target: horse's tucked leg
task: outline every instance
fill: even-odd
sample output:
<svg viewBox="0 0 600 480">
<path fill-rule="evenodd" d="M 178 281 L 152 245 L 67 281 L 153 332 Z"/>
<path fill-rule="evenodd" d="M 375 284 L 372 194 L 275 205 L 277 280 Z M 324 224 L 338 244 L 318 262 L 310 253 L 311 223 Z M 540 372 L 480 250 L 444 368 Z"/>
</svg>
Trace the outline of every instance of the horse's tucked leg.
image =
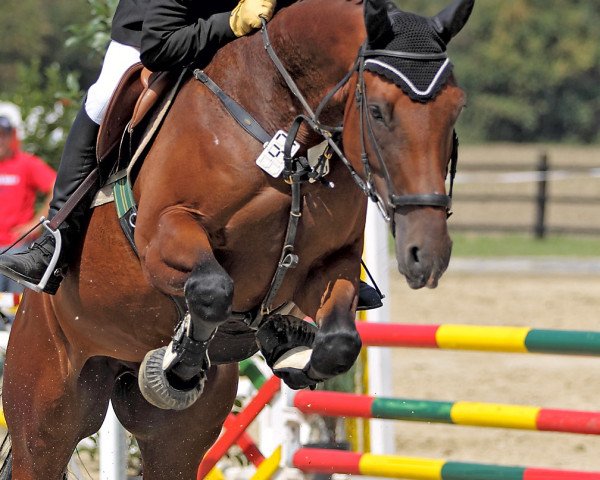
<svg viewBox="0 0 600 480">
<path fill-rule="evenodd" d="M 324 265 L 309 278 L 304 289 L 305 297 L 309 299 L 321 299 L 315 318 L 321 328 L 315 328 L 301 320 L 290 316 L 273 315 L 262 325 L 257 334 L 257 340 L 264 356 L 274 373 L 285 381 L 290 388 L 297 389 L 315 386 L 318 382 L 345 372 L 351 368 L 361 349 L 361 341 L 355 326 L 355 314 L 358 298 L 357 286 L 358 280 L 358 259 L 352 256 L 343 256 Z"/>
<path fill-rule="evenodd" d="M 362 344 L 355 325 L 355 315 L 357 299 L 357 292 L 353 283 L 347 280 L 338 280 L 332 286 L 329 292 L 329 298 L 318 312 L 317 318 L 320 328 L 316 335 L 310 362 L 309 376 L 325 379 L 346 372 L 351 368 L 359 354 Z"/>
<path fill-rule="evenodd" d="M 196 348 L 186 348 L 182 344 L 181 351 L 174 355 L 170 363 L 173 374 L 185 381 L 189 380 L 198 374 L 198 370 L 202 365 L 208 342 L 220 324 L 230 316 L 233 293 L 233 282 L 226 272 L 214 258 L 205 256 L 202 262 L 195 267 L 185 285 L 185 297 L 189 312 L 189 320 L 185 326 L 187 341 Z"/>
<path fill-rule="evenodd" d="M 29 294 L 21 308 L 25 313 L 17 317 L 11 333 L 4 376 L 3 404 L 7 422 L 12 439 L 13 459 L 13 479 L 18 480 L 61 479 L 68 462 L 79 440 L 95 432 L 101 426 L 113 382 L 101 360 L 91 360 L 83 366 L 68 355 L 71 348 L 59 329 L 55 325 L 50 308 L 44 309 L 41 296 Z M 46 318 L 34 317 L 32 312 L 45 312 Z"/>
<path fill-rule="evenodd" d="M 161 228 L 158 235 L 150 242 L 144 257 L 147 272 L 156 285 L 167 291 L 183 291 L 188 311 L 168 346 L 149 352 L 141 367 L 140 386 L 147 400 L 159 408 L 182 409 L 189 407 L 201 393 L 207 370 L 210 364 L 207 355 L 209 342 L 220 324 L 230 316 L 233 296 L 233 281 L 215 258 L 206 232 L 187 211 L 173 210 L 161 216 Z M 172 236 L 171 231 L 177 231 L 177 236 Z"/>
</svg>

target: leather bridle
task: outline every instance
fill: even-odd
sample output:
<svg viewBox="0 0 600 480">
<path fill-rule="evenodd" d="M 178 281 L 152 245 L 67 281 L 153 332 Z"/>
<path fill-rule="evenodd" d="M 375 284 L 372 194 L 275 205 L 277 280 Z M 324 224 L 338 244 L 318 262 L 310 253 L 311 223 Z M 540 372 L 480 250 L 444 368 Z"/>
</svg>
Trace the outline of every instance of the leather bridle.
<svg viewBox="0 0 600 480">
<path fill-rule="evenodd" d="M 368 50 L 365 43 L 361 48 L 358 58 L 358 79 L 356 89 L 356 100 L 359 111 L 359 125 L 361 144 L 361 158 L 364 168 L 369 197 L 377 201 L 386 220 L 390 221 L 389 209 L 394 213 L 400 208 L 413 206 L 420 207 L 440 207 L 446 210 L 447 216 L 451 216 L 452 194 L 458 159 L 458 138 L 455 131 L 453 131 L 453 146 L 447 173 L 450 177 L 449 194 L 424 193 L 400 195 L 396 194 L 389 170 L 383 157 L 374 132 L 370 116 L 368 114 L 368 99 L 364 75 L 366 58 L 386 56 L 419 61 L 435 61 L 444 60 L 448 57 L 445 52 L 432 54 L 381 50 Z M 368 140 L 375 153 L 389 193 L 387 201 L 391 208 L 385 208 L 385 203 L 375 187 L 372 176 L 371 167 L 366 149 Z"/>
<path fill-rule="evenodd" d="M 446 52 L 438 53 L 419 53 L 395 51 L 377 49 L 369 50 L 366 43 L 361 46 L 354 64 L 341 81 L 322 99 L 314 113 L 277 56 L 270 43 L 265 22 L 263 22 L 262 34 L 265 48 L 277 69 L 294 95 L 299 99 L 307 114 L 298 116 L 293 123 L 288 136 L 285 151 L 288 178 L 293 172 L 292 166 L 293 160 L 290 154 L 292 144 L 302 122 L 308 123 L 311 128 L 325 138 L 331 148 L 350 171 L 354 180 L 360 188 L 379 208 L 386 221 L 393 222 L 393 214 L 402 207 L 435 207 L 444 208 L 448 217 L 452 214 L 452 195 L 458 160 L 458 137 L 453 130 L 453 146 L 447 170 L 450 179 L 449 194 L 421 193 L 400 195 L 396 193 L 388 168 L 381 153 L 367 110 L 368 100 L 364 75 L 366 58 L 378 56 L 387 56 L 426 62 L 443 60 L 447 58 Z M 358 71 L 356 98 L 359 114 L 359 124 L 361 144 L 361 159 L 364 170 L 365 181 L 360 177 L 335 140 L 335 136 L 343 131 L 343 127 L 333 127 L 322 124 L 318 118 L 334 96 L 350 79 Z M 389 193 L 387 203 L 376 189 L 372 173 L 372 167 L 367 154 L 367 140 L 375 152 Z"/>
<path fill-rule="evenodd" d="M 367 99 L 364 75 L 366 58 L 373 56 L 389 56 L 421 61 L 436 61 L 446 58 L 446 53 L 436 54 L 427 54 L 382 50 L 368 50 L 365 43 L 360 49 L 353 66 L 332 90 L 326 94 L 314 112 L 278 57 L 269 40 L 265 21 L 263 18 L 262 35 L 264 47 L 275 66 L 290 90 L 304 108 L 306 114 L 297 116 L 290 126 L 284 148 L 284 162 L 283 179 L 291 185 L 292 199 L 288 224 L 279 262 L 270 286 L 257 315 L 252 315 L 245 320 L 250 327 L 258 328 L 265 317 L 273 311 L 273 302 L 288 270 L 298 265 L 298 257 L 294 249 L 296 235 L 301 214 L 301 185 L 305 182 L 319 180 L 330 186 L 324 179 L 324 170 L 322 165 L 312 168 L 305 157 L 292 157 L 291 150 L 302 123 L 306 123 L 317 133 L 325 139 L 330 150 L 322 155 L 322 159 L 335 153 L 348 169 L 356 184 L 378 207 L 385 219 L 392 224 L 392 233 L 394 233 L 394 215 L 401 207 L 435 207 L 444 208 L 447 215 L 451 214 L 451 199 L 458 158 L 458 138 L 453 131 L 453 149 L 447 171 L 450 176 L 449 194 L 423 193 L 400 195 L 396 194 L 387 166 L 384 160 L 367 113 Z M 336 93 L 358 72 L 356 91 L 357 107 L 359 111 L 361 143 L 362 150 L 361 157 L 365 175 L 365 180 L 358 174 L 337 143 L 343 131 L 343 126 L 327 126 L 319 121 L 320 115 Z M 195 78 L 201 82 L 219 98 L 226 109 L 244 130 L 265 145 L 272 138 L 247 111 L 230 97 L 200 69 L 195 69 L 193 73 Z M 389 194 L 386 202 L 376 189 L 366 147 L 368 141 L 375 152 L 386 183 Z"/>
</svg>

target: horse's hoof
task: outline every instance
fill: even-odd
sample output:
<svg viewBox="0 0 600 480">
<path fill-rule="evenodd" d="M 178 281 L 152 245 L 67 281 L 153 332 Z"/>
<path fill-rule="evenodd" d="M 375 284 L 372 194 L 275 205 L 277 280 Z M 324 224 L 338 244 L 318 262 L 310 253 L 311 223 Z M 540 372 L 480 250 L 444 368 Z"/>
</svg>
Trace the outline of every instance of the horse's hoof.
<svg viewBox="0 0 600 480">
<path fill-rule="evenodd" d="M 141 393 L 148 402 L 157 408 L 175 410 L 183 410 L 191 406 L 198 398 L 202 393 L 206 376 L 203 371 L 197 382 L 193 387 L 182 390 L 175 388 L 170 384 L 165 371 L 163 369 L 163 360 L 167 347 L 162 347 L 147 353 L 140 367 L 138 378 L 138 383 Z"/>
<path fill-rule="evenodd" d="M 283 315 L 275 314 L 269 316 L 256 333 L 256 340 L 261 352 L 270 368 L 285 368 L 289 367 L 301 369 L 308 363 L 318 329 L 315 325 L 290 315 Z M 282 361 L 287 364 L 282 366 L 276 365 Z"/>
</svg>

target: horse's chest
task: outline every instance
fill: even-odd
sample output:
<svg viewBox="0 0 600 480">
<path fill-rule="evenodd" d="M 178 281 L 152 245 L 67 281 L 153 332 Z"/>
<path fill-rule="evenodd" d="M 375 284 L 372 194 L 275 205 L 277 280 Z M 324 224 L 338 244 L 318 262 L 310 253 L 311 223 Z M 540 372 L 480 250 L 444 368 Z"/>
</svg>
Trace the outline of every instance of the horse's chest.
<svg viewBox="0 0 600 480">
<path fill-rule="evenodd" d="M 268 278 L 276 267 L 285 243 L 289 243 L 290 207 L 289 197 L 282 198 L 273 196 L 265 201 L 250 201 L 231 221 L 221 239 L 227 245 L 220 249 L 222 259 L 230 273 L 248 275 L 248 265 L 252 264 L 252 272 L 269 272 Z M 357 202 L 351 201 L 346 197 L 340 199 L 332 192 L 322 193 L 318 191 L 314 194 L 310 190 L 302 195 L 301 212 L 296 225 L 291 224 L 295 231 L 291 244 L 293 250 L 299 257 L 299 266 L 301 270 L 338 251 L 356 243 L 362 236 L 366 207 L 361 196 Z"/>
<path fill-rule="evenodd" d="M 294 250 L 308 259 L 312 259 L 342 248 L 356 240 L 362 230 L 361 221 L 364 221 L 361 204 L 354 206 L 352 202 L 340 200 L 333 195 L 317 191 L 315 192 L 308 191 L 302 197 L 300 215 L 294 226 L 295 219 L 291 216 L 289 202 L 281 206 L 276 211 L 264 217 L 262 224 L 271 226 L 264 230 L 269 233 L 270 246 L 280 253 L 288 234 L 289 227 L 296 229 L 293 245 Z"/>
</svg>

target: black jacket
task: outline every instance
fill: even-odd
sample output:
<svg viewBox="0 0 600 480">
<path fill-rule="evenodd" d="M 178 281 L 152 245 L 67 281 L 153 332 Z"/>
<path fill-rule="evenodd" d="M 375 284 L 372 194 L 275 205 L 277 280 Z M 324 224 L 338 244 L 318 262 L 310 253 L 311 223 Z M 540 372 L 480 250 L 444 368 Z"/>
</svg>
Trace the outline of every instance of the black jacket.
<svg viewBox="0 0 600 480">
<path fill-rule="evenodd" d="M 141 49 L 141 59 L 145 66 L 153 71 L 166 70 L 184 66 L 195 60 L 201 63 L 209 60 L 222 45 L 236 38 L 228 23 L 231 11 L 237 4 L 238 0 L 219 0 L 215 1 L 199 0 L 121 0 L 118 5 L 112 23 L 111 38 L 120 43 Z"/>
<path fill-rule="evenodd" d="M 142 63 L 152 71 L 167 70 L 188 65 L 192 62 L 203 64 L 207 63 L 221 46 L 236 38 L 230 26 L 229 21 L 231 11 L 237 4 L 238 0 L 220 0 L 216 1 L 200 0 L 151 0 L 146 12 L 142 28 L 141 55 Z"/>
<path fill-rule="evenodd" d="M 119 43 L 135 47 L 139 49 L 141 45 L 141 34 L 144 17 L 151 0 L 121 0 L 118 4 L 112 21 L 111 38 Z"/>
<path fill-rule="evenodd" d="M 139 48 L 142 62 L 150 70 L 159 71 L 182 67 L 194 62 L 200 64 L 206 64 L 218 49 L 226 43 L 236 38 L 229 24 L 230 14 L 237 4 L 237 0 L 120 0 L 113 18 L 111 38 L 120 43 Z M 295 0 L 278 0 L 278 8 L 293 4 Z"/>
</svg>

